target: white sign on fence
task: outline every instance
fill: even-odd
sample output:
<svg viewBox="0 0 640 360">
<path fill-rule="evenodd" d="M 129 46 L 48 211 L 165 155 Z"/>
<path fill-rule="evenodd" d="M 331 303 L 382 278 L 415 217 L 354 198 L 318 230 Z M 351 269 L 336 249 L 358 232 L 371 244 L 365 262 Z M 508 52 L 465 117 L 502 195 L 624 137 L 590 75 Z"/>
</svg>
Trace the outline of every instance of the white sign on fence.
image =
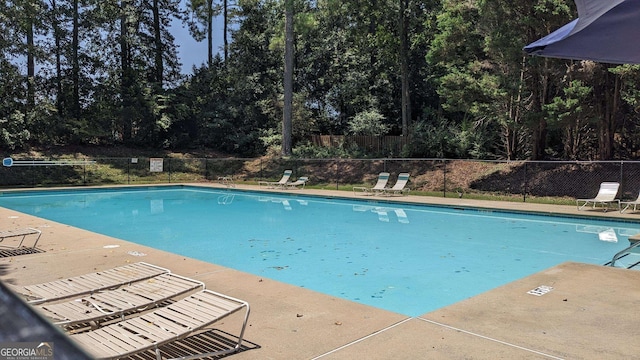
<svg viewBox="0 0 640 360">
<path fill-rule="evenodd" d="M 150 172 L 163 172 L 163 159 L 161 158 L 150 158 Z"/>
</svg>

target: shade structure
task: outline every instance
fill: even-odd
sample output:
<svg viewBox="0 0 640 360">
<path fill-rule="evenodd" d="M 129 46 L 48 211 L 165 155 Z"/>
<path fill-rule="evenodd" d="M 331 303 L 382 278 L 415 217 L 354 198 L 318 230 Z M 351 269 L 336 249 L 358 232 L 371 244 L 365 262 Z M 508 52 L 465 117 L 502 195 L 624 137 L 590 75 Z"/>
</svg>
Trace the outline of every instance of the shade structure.
<svg viewBox="0 0 640 360">
<path fill-rule="evenodd" d="M 578 19 L 574 20 L 552 33 L 524 47 L 524 51 L 532 55 L 579 60 L 590 60 L 599 62 L 619 64 L 640 64 L 640 0 L 575 0 L 578 12 Z"/>
</svg>

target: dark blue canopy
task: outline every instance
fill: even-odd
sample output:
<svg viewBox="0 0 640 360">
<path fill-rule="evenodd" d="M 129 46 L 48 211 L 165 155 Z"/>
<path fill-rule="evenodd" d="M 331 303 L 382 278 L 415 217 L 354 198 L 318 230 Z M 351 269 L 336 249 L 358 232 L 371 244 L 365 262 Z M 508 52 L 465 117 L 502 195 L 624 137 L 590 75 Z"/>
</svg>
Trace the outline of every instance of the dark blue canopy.
<svg viewBox="0 0 640 360">
<path fill-rule="evenodd" d="M 524 51 L 532 55 L 579 60 L 591 60 L 599 62 L 625 64 L 640 64 L 640 0 L 575 0 L 578 12 L 578 19 L 574 20 L 547 36 L 524 47 Z"/>
</svg>

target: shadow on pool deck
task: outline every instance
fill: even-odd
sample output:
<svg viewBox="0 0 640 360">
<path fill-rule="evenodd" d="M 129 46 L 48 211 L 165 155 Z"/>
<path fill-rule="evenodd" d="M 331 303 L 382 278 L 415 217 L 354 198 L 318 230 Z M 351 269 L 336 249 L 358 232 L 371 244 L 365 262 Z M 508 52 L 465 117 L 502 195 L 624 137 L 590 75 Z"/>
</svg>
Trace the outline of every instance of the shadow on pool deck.
<svg viewBox="0 0 640 360">
<path fill-rule="evenodd" d="M 231 359 L 629 359 L 639 357 L 640 346 L 635 337 L 636 326 L 640 321 L 640 312 L 634 310 L 640 303 L 640 271 L 618 269 L 578 263 L 564 263 L 546 270 L 452 305 L 414 318 L 352 302 L 268 279 L 82 230 L 65 225 L 0 208 L 1 229 L 36 227 L 44 232 L 37 247 L 44 252 L 0 259 L 0 265 L 5 264 L 10 272 L 1 279 L 18 284 L 28 284 L 73 276 L 139 261 L 143 261 L 169 268 L 175 273 L 203 281 L 210 289 L 248 301 L 252 307 L 244 351 L 231 355 Z M 578 211 L 572 206 L 543 205 L 524 203 L 507 203 L 409 196 L 389 198 L 384 200 L 465 206 L 579 215 L 614 217 L 619 219 L 640 220 L 640 214 L 622 214 L 618 212 Z M 237 336 L 242 314 L 236 314 L 215 325 L 214 338 L 204 338 L 203 342 Z M 325 190 L 294 190 L 309 195 L 351 197 L 350 193 Z M 552 290 L 539 297 L 527 292 L 541 286 L 550 286 Z"/>
</svg>

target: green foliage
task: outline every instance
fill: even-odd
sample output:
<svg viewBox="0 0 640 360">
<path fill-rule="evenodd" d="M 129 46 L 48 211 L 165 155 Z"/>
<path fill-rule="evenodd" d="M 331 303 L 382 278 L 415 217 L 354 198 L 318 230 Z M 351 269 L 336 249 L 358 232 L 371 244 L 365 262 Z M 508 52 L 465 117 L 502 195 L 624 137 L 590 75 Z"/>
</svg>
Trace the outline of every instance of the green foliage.
<svg viewBox="0 0 640 360">
<path fill-rule="evenodd" d="M 428 121 L 423 121 L 416 124 L 412 127 L 411 138 L 412 138 L 411 145 L 406 151 L 406 155 L 412 157 L 437 158 L 474 158 L 478 159 L 491 158 L 492 150 L 491 146 L 496 140 L 493 133 L 482 126 L 484 124 L 472 124 L 468 122 L 464 122 L 461 126 L 456 126 L 453 122 L 441 117 L 430 117 Z"/>
<path fill-rule="evenodd" d="M 268 129 L 263 131 L 263 135 L 259 138 L 263 145 L 269 152 L 274 153 L 279 153 L 281 146 L 282 137 L 280 133 L 274 129 Z"/>
<path fill-rule="evenodd" d="M 24 114 L 17 111 L 7 116 L 0 119 L 0 147 L 12 150 L 20 149 L 25 146 L 30 138 L 30 133 L 27 129 L 25 118 Z"/>
<path fill-rule="evenodd" d="M 293 148 L 293 154 L 295 157 L 304 158 L 353 158 L 362 157 L 365 155 L 355 147 L 350 148 L 343 145 L 336 147 L 327 147 L 314 145 L 309 142 L 304 142 L 297 145 Z"/>
<path fill-rule="evenodd" d="M 546 157 L 576 159 L 585 158 L 635 157 L 640 151 L 640 74 L 637 66 L 616 66 L 524 56 L 522 47 L 575 18 L 574 0 L 512 1 L 499 0 L 377 1 L 294 0 L 295 58 L 292 109 L 292 144 L 296 156 L 365 157 L 377 155 L 342 146 L 336 149 L 316 148 L 307 141 L 311 134 L 397 135 L 402 133 L 403 88 L 401 74 L 408 74 L 411 141 L 401 156 L 536 159 Z M 82 1 L 64 0 L 53 2 L 9 0 L 0 4 L 0 146 L 15 148 L 46 144 L 82 144 L 127 145 L 156 148 L 205 148 L 245 156 L 255 156 L 280 148 L 284 107 L 284 1 L 240 0 L 228 9 L 230 22 L 228 56 L 224 60 L 214 53 L 207 63 L 182 75 L 170 24 L 176 20 L 188 25 L 195 39 L 211 41 L 207 27 L 222 5 L 218 0 L 191 0 L 185 3 L 163 0 Z M 406 33 L 406 59 L 401 48 L 401 33 Z M 398 24 L 407 24 L 406 32 Z"/>
<path fill-rule="evenodd" d="M 621 65 L 611 69 L 610 72 L 619 76 L 620 76 L 623 86 L 621 93 L 622 99 L 632 108 L 635 113 L 640 113 L 640 89 L 637 84 L 640 84 L 640 65 Z"/>
<path fill-rule="evenodd" d="M 383 123 L 385 117 L 376 109 L 372 108 L 358 113 L 348 122 L 349 133 L 356 135 L 383 136 L 389 131 L 389 126 Z"/>
</svg>

